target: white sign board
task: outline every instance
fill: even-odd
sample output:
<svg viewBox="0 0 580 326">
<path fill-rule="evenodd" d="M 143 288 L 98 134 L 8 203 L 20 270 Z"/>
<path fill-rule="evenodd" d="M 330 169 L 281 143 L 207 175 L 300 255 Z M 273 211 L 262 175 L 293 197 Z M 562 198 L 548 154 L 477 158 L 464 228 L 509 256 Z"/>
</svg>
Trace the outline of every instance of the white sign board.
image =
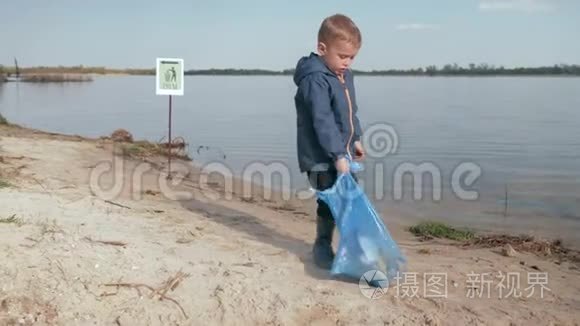
<svg viewBox="0 0 580 326">
<path fill-rule="evenodd" d="M 156 65 L 156 95 L 175 95 L 182 96 L 184 93 L 184 63 L 183 59 L 173 58 L 157 58 Z"/>
</svg>

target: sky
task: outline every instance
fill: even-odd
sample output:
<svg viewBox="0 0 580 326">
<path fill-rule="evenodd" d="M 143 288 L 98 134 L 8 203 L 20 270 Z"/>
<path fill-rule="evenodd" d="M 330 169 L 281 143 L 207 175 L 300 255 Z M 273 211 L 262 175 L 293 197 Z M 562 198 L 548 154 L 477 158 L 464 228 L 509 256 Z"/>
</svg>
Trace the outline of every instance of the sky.
<svg viewBox="0 0 580 326">
<path fill-rule="evenodd" d="M 315 51 L 317 31 L 324 18 L 337 12 L 350 16 L 363 32 L 363 45 L 353 65 L 356 70 L 405 69 L 456 63 L 462 66 L 483 63 L 507 67 L 564 64 L 580 64 L 580 0 L 334 0 L 245 0 L 194 0 L 154 1 L 148 0 L 98 1 L 58 0 L 19 0 L 0 2 L 0 64 L 12 65 L 16 56 L 21 67 L 66 65 L 105 66 L 115 68 L 153 68 L 157 57 L 183 58 L 187 69 L 230 68 L 255 68 L 281 70 L 294 67 L 299 58 Z"/>
</svg>

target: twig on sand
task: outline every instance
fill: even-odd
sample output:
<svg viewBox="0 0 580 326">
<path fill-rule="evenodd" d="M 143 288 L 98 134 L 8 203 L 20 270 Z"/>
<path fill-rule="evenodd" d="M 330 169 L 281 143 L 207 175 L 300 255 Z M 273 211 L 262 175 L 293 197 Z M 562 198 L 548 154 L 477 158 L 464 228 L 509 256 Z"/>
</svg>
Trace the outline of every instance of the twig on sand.
<svg viewBox="0 0 580 326">
<path fill-rule="evenodd" d="M 45 193 L 47 193 L 51 198 L 52 196 L 52 195 L 41 182 L 37 179 L 33 177 L 29 177 L 34 181 L 42 188 Z"/>
<path fill-rule="evenodd" d="M 110 286 L 121 287 L 132 288 L 136 289 L 140 297 L 141 296 L 142 296 L 140 289 L 142 287 L 144 287 L 152 291 L 154 291 L 154 289 L 150 286 L 145 284 L 129 283 L 112 283 L 110 284 L 104 284 L 104 286 Z M 102 296 L 109 296 L 117 294 L 119 292 L 114 292 L 116 293 L 104 293 L 100 295 Z"/>
<path fill-rule="evenodd" d="M 70 286 L 69 282 L 63 267 L 60 261 L 58 260 L 56 260 L 56 265 L 59 270 L 61 273 L 64 279 L 68 286 Z"/>
<path fill-rule="evenodd" d="M 179 284 L 183 279 L 189 276 L 189 275 L 179 271 L 176 275 L 168 279 L 164 284 L 164 285 L 155 290 L 150 296 L 150 298 L 153 298 L 156 294 L 160 294 L 160 297 L 165 297 L 166 293 L 171 289 L 173 291 Z"/>
<path fill-rule="evenodd" d="M 105 200 L 106 203 L 117 206 L 122 208 L 131 209 L 130 207 L 116 203 L 109 200 Z"/>
<path fill-rule="evenodd" d="M 491 260 L 479 257 L 476 257 L 474 258 L 476 262 L 479 262 L 480 260 L 483 261 L 490 263 L 494 264 L 492 263 L 495 263 Z"/>
<path fill-rule="evenodd" d="M 84 237 L 84 239 L 90 242 L 97 243 L 105 244 L 108 245 L 126 247 L 127 245 L 127 243 L 119 241 L 110 241 L 94 240 L 87 236 L 88 237 Z"/>
<path fill-rule="evenodd" d="M 271 253 L 265 253 L 265 255 L 269 256 L 273 256 L 282 255 L 286 253 L 286 251 L 282 250 L 277 252 Z"/>
<path fill-rule="evenodd" d="M 152 292 L 149 298 L 152 298 L 156 295 L 158 295 L 161 302 L 164 299 L 172 302 L 177 305 L 180 310 L 186 319 L 189 318 L 185 311 L 178 301 L 166 295 L 169 290 L 174 291 L 184 278 L 191 276 L 190 275 L 179 271 L 176 275 L 167 279 L 160 287 L 156 288 L 145 284 L 139 283 L 114 283 L 104 284 L 104 286 L 115 287 L 120 287 L 133 288 L 137 290 L 140 296 L 141 296 L 140 288 L 144 287 L 148 289 Z M 112 295 L 117 293 L 106 293 L 103 295 Z"/>
<path fill-rule="evenodd" d="M 101 294 L 100 297 L 104 297 L 116 295 L 118 294 L 118 290 L 117 292 L 111 293 L 106 292 Z M 139 290 L 138 292 L 140 292 Z"/>
<path fill-rule="evenodd" d="M 7 159 L 16 160 L 22 160 L 26 157 L 22 156 L 4 156 L 3 158 Z"/>
</svg>

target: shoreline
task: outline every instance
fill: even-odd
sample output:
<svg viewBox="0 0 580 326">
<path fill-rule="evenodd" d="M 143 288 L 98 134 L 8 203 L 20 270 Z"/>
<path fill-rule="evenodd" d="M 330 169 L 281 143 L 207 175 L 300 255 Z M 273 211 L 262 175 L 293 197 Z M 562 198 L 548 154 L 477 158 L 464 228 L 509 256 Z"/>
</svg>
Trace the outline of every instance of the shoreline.
<svg viewBox="0 0 580 326">
<path fill-rule="evenodd" d="M 14 126 L 0 125 L 0 178 L 8 185 L 0 188 L 0 260 L 0 323 L 47 324 L 91 323 L 188 325 L 201 323 L 226 325 L 243 323 L 262 324 L 340 324 L 442 325 L 451 320 L 457 324 L 505 325 L 550 324 L 575 325 L 579 314 L 573 309 L 580 301 L 580 265 L 561 257 L 555 248 L 524 248 L 535 242 L 517 243 L 518 239 L 481 238 L 479 243 L 469 244 L 422 234 L 417 236 L 387 220 L 387 226 L 409 260 L 408 272 L 416 273 L 418 295 L 402 296 L 404 289 L 395 286 L 376 299 L 366 298 L 356 284 L 334 280 L 313 265 L 310 252 L 315 230 L 312 216 L 313 202 L 266 200 L 259 197 L 260 189 L 245 198 L 236 192 L 231 200 L 223 197 L 224 187 L 218 178 L 199 183 L 200 176 L 190 164 L 175 164 L 175 177 L 186 176 L 192 181 L 164 188 L 166 158 L 149 156 L 144 161 L 125 156 L 121 146 L 109 140 L 51 133 Z M 498 272 L 518 274 L 522 277 L 521 292 L 529 295 L 530 273 L 547 273 L 549 290 L 526 297 L 499 297 L 496 277 L 491 297 L 470 297 L 473 273 L 497 276 Z M 425 295 L 430 273 L 445 273 L 446 297 Z M 503 253 L 503 240 L 513 244 L 514 251 Z M 123 158 L 123 164 L 111 168 L 116 158 Z M 116 168 L 125 173 L 115 176 Z M 551 251 L 545 255 L 535 250 Z"/>
<path fill-rule="evenodd" d="M 386 74 L 382 75 L 378 74 L 358 74 L 357 77 L 365 77 L 386 78 L 391 77 L 442 78 L 521 78 L 530 77 L 534 78 L 538 77 L 553 78 L 580 78 L 580 75 L 552 74 L 515 74 L 511 75 L 507 74 L 500 74 L 496 75 L 492 74 L 486 75 L 460 75 L 462 74 L 456 75 L 451 74 L 447 75 L 424 75 L 394 74 Z M 209 74 L 185 74 L 184 77 L 277 77 L 292 78 L 291 74 Z M 47 73 L 33 74 L 37 76 L 56 74 L 71 75 L 86 75 L 94 77 L 128 76 L 143 77 L 149 77 L 154 78 L 155 74 L 143 74 L 121 73 L 106 73 L 102 74 L 98 73 Z M 16 82 L 12 80 L 8 80 L 5 82 Z"/>
<path fill-rule="evenodd" d="M 548 231 L 529 225 L 530 220 L 537 220 L 536 225 L 546 220 L 546 216 L 537 216 L 526 214 L 521 216 L 511 215 L 503 218 L 499 221 L 488 220 L 478 223 L 474 221 L 466 221 L 448 217 L 421 217 L 422 211 L 410 216 L 396 208 L 382 207 L 376 206 L 377 211 L 389 228 L 393 227 L 399 232 L 408 232 L 408 228 L 422 222 L 438 222 L 443 223 L 483 235 L 511 236 L 526 237 L 530 236 L 548 241 L 562 241 L 569 249 L 580 250 L 580 239 L 564 237 L 554 228 Z M 253 181 L 243 180 L 237 175 L 233 175 L 227 179 L 232 184 L 226 187 L 223 178 L 208 178 L 209 187 L 219 191 L 219 198 L 229 197 L 249 203 L 253 203 L 281 210 L 294 211 L 303 216 L 308 216 L 314 221 L 313 214 L 316 208 L 312 194 L 308 200 L 301 200 L 295 197 L 297 189 L 292 189 L 290 193 L 284 193 L 274 188 L 271 189 Z M 16 125 L 10 125 L 16 128 L 11 131 L 15 135 L 32 133 L 36 135 L 52 137 L 57 139 L 94 142 L 98 143 L 104 140 L 111 140 L 110 134 L 94 138 L 78 135 L 58 133 L 29 128 Z M 187 169 L 190 179 L 183 181 L 199 189 L 202 183 L 199 178 L 201 170 L 208 165 L 191 160 L 180 160 L 179 157 L 173 157 L 174 162 L 181 165 L 181 169 Z M 147 147 L 146 151 L 151 151 L 148 147 L 157 145 L 144 140 L 136 140 L 132 143 L 120 144 L 119 151 L 125 151 L 126 147 L 143 146 Z M 148 162 L 160 169 L 165 169 L 167 163 L 166 158 L 157 157 L 154 162 L 145 157 L 144 162 Z M 244 194 L 248 189 L 250 193 L 250 198 L 244 198 Z M 517 227 L 525 227 L 525 231 L 517 231 Z M 187 158 L 187 153 L 183 152 L 178 155 Z M 129 159 L 142 159 L 138 155 Z M 272 199 L 262 197 L 267 193 Z M 283 199 L 286 195 L 290 199 Z"/>
<path fill-rule="evenodd" d="M 580 66 L 571 65 L 577 70 L 572 71 L 548 72 L 548 69 L 552 69 L 555 67 L 527 68 L 511 68 L 503 70 L 472 71 L 464 68 L 455 71 L 451 70 L 419 71 L 415 70 L 363 70 L 353 69 L 353 75 L 361 77 L 365 76 L 372 77 L 486 77 L 580 77 Z M 87 75 L 96 77 L 99 76 L 155 76 L 155 69 L 110 69 L 102 67 L 89 67 L 83 68 L 67 67 L 61 68 L 51 67 L 33 68 L 20 68 L 20 74 L 24 76 L 63 75 L 76 75 L 80 76 Z M 211 68 L 205 69 L 186 70 L 183 76 L 241 76 L 245 77 L 258 76 L 277 76 L 292 77 L 294 73 L 293 69 L 276 70 L 262 69 Z M 5 73 L 10 78 L 14 71 L 6 71 Z"/>
<path fill-rule="evenodd" d="M 223 174 L 218 173 L 218 177 L 214 174 L 208 176 L 207 181 L 199 180 L 202 169 L 208 165 L 200 163 L 190 159 L 185 152 L 173 155 L 173 168 L 177 167 L 177 174 L 181 173 L 189 175 L 180 182 L 196 189 L 206 186 L 219 193 L 213 197 L 228 198 L 281 210 L 294 211 L 303 216 L 308 216 L 314 221 L 313 213 L 316 209 L 314 194 L 305 200 L 297 198 L 296 189 L 292 189 L 290 193 L 267 187 L 253 181 L 243 180 L 237 175 L 233 175 L 226 179 L 222 178 Z M 422 222 L 433 222 L 444 223 L 451 226 L 461 225 L 459 228 L 483 235 L 511 236 L 526 237 L 530 236 L 548 241 L 563 241 L 571 249 L 580 250 L 580 241 L 572 242 L 555 235 L 557 231 L 552 231 L 550 237 L 545 233 L 530 230 L 519 232 L 515 232 L 516 224 L 507 227 L 507 232 L 501 232 L 506 226 L 491 222 L 484 223 L 464 222 L 458 222 L 454 219 L 410 217 L 401 212 L 395 212 L 391 209 L 376 207 L 378 212 L 383 218 L 388 227 L 392 225 L 401 232 L 407 232 L 410 227 Z M 152 164 L 155 168 L 165 171 L 167 164 L 167 156 L 159 156 L 157 150 L 144 157 L 124 153 L 128 147 L 139 146 L 149 147 L 158 145 L 145 140 L 137 140 L 126 143 L 113 141 L 111 135 L 104 135 L 97 138 L 78 135 L 52 132 L 9 124 L 13 135 L 25 135 L 31 133 L 40 137 L 49 137 L 58 140 L 85 141 L 98 144 L 104 141 L 119 147 L 110 149 L 126 159 Z M 523 223 L 522 219 L 537 218 L 543 221 L 544 217 L 526 216 L 509 216 L 503 219 L 508 219 L 517 224 Z M 232 183 L 226 187 L 225 182 Z M 188 144 L 184 144 L 183 152 Z M 249 190 L 249 197 L 245 194 Z M 186 160 L 180 159 L 185 156 Z"/>
</svg>

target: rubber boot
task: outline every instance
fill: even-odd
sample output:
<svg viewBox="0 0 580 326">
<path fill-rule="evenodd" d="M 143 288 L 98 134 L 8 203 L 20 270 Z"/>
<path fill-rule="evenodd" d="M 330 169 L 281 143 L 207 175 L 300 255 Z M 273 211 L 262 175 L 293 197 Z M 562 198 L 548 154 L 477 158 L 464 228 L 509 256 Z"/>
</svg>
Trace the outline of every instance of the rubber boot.
<svg viewBox="0 0 580 326">
<path fill-rule="evenodd" d="M 332 249 L 332 245 L 333 233 L 335 226 L 334 219 L 330 218 L 325 218 L 318 216 L 316 220 L 317 226 L 317 232 L 315 242 L 313 247 L 313 251 L 314 261 L 317 266 L 323 269 L 330 270 L 332 266 L 334 259 L 335 254 Z"/>
</svg>

